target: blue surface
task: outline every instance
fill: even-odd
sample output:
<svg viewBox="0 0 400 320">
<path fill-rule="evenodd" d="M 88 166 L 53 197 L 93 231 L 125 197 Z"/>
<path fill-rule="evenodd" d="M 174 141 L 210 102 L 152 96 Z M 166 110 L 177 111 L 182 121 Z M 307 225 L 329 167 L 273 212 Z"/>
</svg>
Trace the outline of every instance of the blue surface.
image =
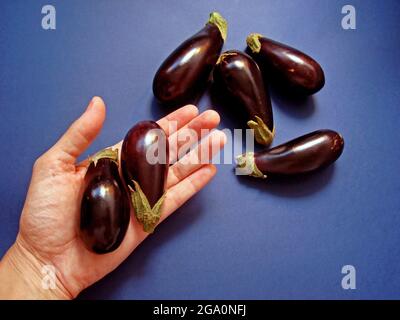
<svg viewBox="0 0 400 320">
<path fill-rule="evenodd" d="M 219 10 L 230 23 L 225 49 L 244 49 L 245 37 L 251 32 L 259 32 L 303 50 L 317 59 L 324 68 L 327 80 L 324 89 L 312 98 L 301 103 L 288 101 L 274 93 L 273 104 L 277 133 L 274 145 L 319 128 L 332 128 L 342 133 L 346 141 L 344 153 L 335 166 L 311 176 L 294 181 L 270 182 L 234 176 L 231 165 L 220 165 L 218 174 L 211 184 L 164 223 L 114 272 L 84 292 L 81 298 L 172 298 L 215 298 L 244 299 L 299 298 L 400 298 L 400 178 L 400 129 L 400 67 L 400 1 L 350 1 L 357 8 L 357 30 L 346 31 L 341 28 L 341 9 L 348 1 L 183 1 L 4 1 L 0 1 L 0 144 L 4 150 L 0 162 L 0 254 L 4 253 L 14 240 L 34 160 L 57 140 L 71 122 L 78 117 L 93 94 L 103 96 L 108 106 L 107 119 L 102 133 L 85 155 L 120 140 L 133 123 L 143 119 L 157 119 L 165 113 L 153 100 L 151 86 L 154 73 L 162 61 L 178 44 L 201 28 L 211 11 Z M 57 12 L 57 30 L 48 32 L 41 28 L 41 6 L 49 3 L 55 5 Z M 347 264 L 354 265 L 357 271 L 357 290 L 341 289 L 341 267 Z M 234 121 L 222 113 L 221 128 L 234 127 Z M 212 105 L 206 94 L 199 104 L 201 111 Z"/>
</svg>

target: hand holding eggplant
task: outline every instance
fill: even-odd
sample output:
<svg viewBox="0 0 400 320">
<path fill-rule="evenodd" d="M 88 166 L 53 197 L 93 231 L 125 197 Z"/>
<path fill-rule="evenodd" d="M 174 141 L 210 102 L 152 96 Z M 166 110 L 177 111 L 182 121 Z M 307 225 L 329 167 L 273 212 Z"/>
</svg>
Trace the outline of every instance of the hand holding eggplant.
<svg viewBox="0 0 400 320">
<path fill-rule="evenodd" d="M 209 110 L 198 116 L 194 116 L 197 112 L 197 108 L 193 106 L 186 106 L 169 115 L 157 123 L 152 121 L 142 121 L 131 128 L 123 140 L 121 152 L 121 164 L 123 177 L 130 191 L 135 216 L 145 232 L 152 233 L 162 217 L 162 213 L 170 206 L 171 202 L 175 205 L 183 203 L 178 198 L 183 198 L 190 193 L 209 176 L 210 170 L 215 173 L 215 167 L 208 164 L 212 156 L 222 148 L 225 142 L 225 136 L 220 130 L 215 130 L 210 134 L 194 149 L 187 154 L 183 154 L 181 158 L 174 162 L 179 155 L 179 148 L 183 141 L 182 137 L 186 138 L 188 131 L 196 134 L 196 141 L 191 140 L 189 145 L 193 146 L 198 140 L 203 138 L 202 133 L 204 129 L 213 130 L 219 123 L 219 116 L 215 111 Z M 211 148 L 211 152 L 206 152 L 206 162 L 187 161 L 194 158 L 205 148 Z M 177 125 L 178 131 L 174 132 L 166 130 L 171 123 Z M 175 142 L 171 154 L 169 148 L 169 139 Z M 204 173 L 203 177 L 197 176 Z M 185 147 L 189 146 L 184 142 Z"/>
<path fill-rule="evenodd" d="M 116 144 L 112 149 L 97 155 L 89 162 L 77 163 L 77 158 L 84 152 L 100 131 L 105 117 L 105 105 L 100 98 L 95 97 L 83 115 L 74 123 L 57 143 L 37 160 L 34 166 L 32 177 L 20 222 L 20 229 L 15 243 L 3 258 L 0 267 L 0 297 L 34 299 L 74 298 L 84 289 L 100 279 L 113 270 L 147 237 L 148 233 L 144 232 L 141 225 L 132 216 L 124 238 L 118 248 L 111 253 L 99 255 L 87 249 L 81 238 L 80 230 L 80 215 L 82 192 L 85 186 L 85 175 L 93 182 L 97 176 L 103 182 L 99 188 L 90 188 L 95 191 L 92 195 L 107 193 L 110 197 L 107 206 L 113 210 L 124 213 L 125 200 L 116 174 L 115 149 L 121 149 L 122 143 Z M 187 164 L 180 159 L 169 167 L 169 174 L 166 183 L 166 195 L 160 221 L 163 220 L 204 187 L 216 173 L 216 167 L 210 164 Z M 158 125 L 173 139 L 186 126 L 200 130 L 204 128 L 212 129 L 218 125 L 219 116 L 211 110 L 199 116 L 197 108 L 193 106 L 186 106 L 158 121 Z M 57 272 L 55 290 L 44 290 L 41 286 L 42 272 L 41 268 L 44 264 L 54 266 Z M 11 260 L 19 265 L 18 282 L 2 277 L 5 273 L 15 270 L 4 270 Z M 116 230 L 112 222 L 112 234 L 116 235 L 117 241 L 107 240 L 106 251 L 119 243 L 119 237 L 125 232 Z M 123 228 L 127 217 L 123 214 L 115 216 L 110 215 L 114 222 L 120 221 Z M 211 149 L 212 140 L 205 140 L 200 143 Z M 170 125 L 171 121 L 178 124 L 177 131 L 173 132 Z M 223 144 L 217 146 L 213 145 L 213 150 L 219 150 Z M 103 177 L 109 177 L 108 183 Z"/>
</svg>

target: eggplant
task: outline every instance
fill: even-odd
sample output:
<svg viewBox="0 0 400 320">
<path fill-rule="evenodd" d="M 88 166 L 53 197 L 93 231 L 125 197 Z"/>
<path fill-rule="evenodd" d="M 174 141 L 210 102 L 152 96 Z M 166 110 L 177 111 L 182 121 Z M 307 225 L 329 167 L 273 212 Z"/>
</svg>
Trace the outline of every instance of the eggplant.
<svg viewBox="0 0 400 320">
<path fill-rule="evenodd" d="M 196 98 L 202 93 L 206 86 L 213 67 L 217 61 L 227 34 L 227 22 L 218 12 L 212 12 L 206 25 L 197 33 L 185 41 L 169 55 L 159 68 L 155 75 L 153 82 L 153 92 L 158 101 L 169 106 L 180 106 L 186 104 L 195 102 Z"/>
<path fill-rule="evenodd" d="M 235 50 L 230 50 L 221 55 L 213 71 L 213 78 L 215 86 L 221 95 L 227 96 L 233 101 L 238 102 L 238 107 L 244 109 L 248 115 L 247 124 L 250 128 L 254 129 L 255 140 L 262 145 L 269 145 L 272 141 L 274 137 L 274 127 L 271 100 L 263 79 L 260 69 L 254 60 L 248 55 L 242 52 Z"/>
<path fill-rule="evenodd" d="M 165 133 L 159 125 L 153 121 L 142 121 L 137 124 L 128 131 L 123 141 L 121 152 L 121 168 L 123 177 L 131 193 L 131 199 L 137 220 L 141 223 L 145 232 L 152 233 L 160 218 L 162 206 L 165 196 L 165 187 L 167 178 L 169 163 L 169 149 L 168 140 Z"/>
<path fill-rule="evenodd" d="M 305 174 L 330 165 L 338 159 L 342 153 L 344 146 L 344 140 L 340 134 L 331 130 L 318 130 L 302 136 L 271 149 L 255 153 L 249 152 L 241 155 L 237 157 L 237 161 L 238 167 L 247 169 L 250 176 L 261 178 L 265 178 L 268 176 L 288 176 Z"/>
<path fill-rule="evenodd" d="M 130 220 L 130 205 L 129 196 L 119 175 L 118 162 L 118 150 L 106 149 L 96 154 L 90 159 L 90 163 L 84 179 L 84 189 L 81 202 L 80 221 L 80 236 L 84 244 L 89 250 L 99 254 L 103 254 L 113 251 L 118 248 L 125 236 Z"/>
<path fill-rule="evenodd" d="M 271 82 L 275 80 L 277 84 L 289 89 L 296 95 L 311 95 L 319 91 L 325 85 L 325 78 L 323 70 L 319 63 L 309 56 L 302 52 L 296 49 L 281 43 L 274 41 L 263 36 L 261 34 L 253 33 L 248 36 L 246 40 L 249 52 L 252 56 L 259 64 L 264 74 Z"/>
</svg>

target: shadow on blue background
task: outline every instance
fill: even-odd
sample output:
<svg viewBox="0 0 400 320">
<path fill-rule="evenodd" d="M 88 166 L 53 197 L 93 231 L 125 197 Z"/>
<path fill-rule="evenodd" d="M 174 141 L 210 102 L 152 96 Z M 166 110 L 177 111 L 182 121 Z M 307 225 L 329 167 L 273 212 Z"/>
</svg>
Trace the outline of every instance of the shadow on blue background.
<svg viewBox="0 0 400 320">
<path fill-rule="evenodd" d="M 258 190 L 262 190 L 273 195 L 280 197 L 304 197 L 311 196 L 323 190 L 324 187 L 329 184 L 330 180 L 334 178 L 335 165 L 330 166 L 330 167 L 319 170 L 318 171 L 307 175 L 288 178 L 281 177 L 279 178 L 274 178 L 270 177 L 266 180 L 245 176 L 237 176 L 238 182 L 249 188 L 255 188 Z"/>
<path fill-rule="evenodd" d="M 312 116 L 318 106 L 316 106 L 315 98 L 313 96 L 305 97 L 298 97 L 294 96 L 290 97 L 287 96 L 287 91 L 286 93 L 274 87 L 271 91 L 271 97 L 273 104 L 289 116 L 293 117 L 301 121 L 304 119 Z"/>
</svg>

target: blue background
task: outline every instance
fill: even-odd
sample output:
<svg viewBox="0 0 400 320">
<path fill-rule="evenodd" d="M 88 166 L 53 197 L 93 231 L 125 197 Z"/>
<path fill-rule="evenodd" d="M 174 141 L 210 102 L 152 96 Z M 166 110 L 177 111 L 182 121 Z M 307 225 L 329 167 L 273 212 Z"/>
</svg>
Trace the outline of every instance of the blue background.
<svg viewBox="0 0 400 320">
<path fill-rule="evenodd" d="M 348 1 L 285 0 L 239 1 L 5 1 L 0 3 L 0 115 L 2 155 L 0 159 L 0 254 L 4 253 L 14 240 L 34 160 L 55 142 L 73 120 L 79 116 L 93 95 L 102 95 L 108 106 L 107 120 L 100 136 L 84 156 L 120 140 L 134 123 L 143 119 L 158 119 L 166 112 L 153 101 L 151 86 L 154 73 L 162 61 L 175 47 L 202 27 L 211 11 L 220 11 L 230 24 L 225 49 L 245 49 L 245 37 L 251 32 L 259 32 L 305 51 L 317 59 L 325 70 L 326 84 L 322 91 L 306 101 L 297 102 L 272 94 L 277 133 L 274 146 L 315 129 L 330 128 L 342 133 L 346 142 L 344 153 L 334 166 L 311 176 L 278 182 L 265 181 L 234 176 L 231 165 L 219 165 L 219 172 L 213 182 L 165 222 L 114 272 L 84 292 L 81 298 L 172 298 L 270 299 L 275 298 L 400 298 L 400 239 L 399 235 L 400 181 L 399 177 L 400 157 L 400 84 L 400 1 L 350 1 L 357 9 L 357 30 L 344 31 L 341 27 L 341 9 Z M 57 30 L 48 32 L 41 28 L 41 7 L 46 4 L 54 4 L 57 11 Z M 354 265 L 357 271 L 357 290 L 341 289 L 341 267 L 347 264 Z M 226 113 L 222 115 L 221 128 L 234 128 L 235 122 Z M 213 104 L 206 94 L 198 104 L 202 112 Z"/>
</svg>

